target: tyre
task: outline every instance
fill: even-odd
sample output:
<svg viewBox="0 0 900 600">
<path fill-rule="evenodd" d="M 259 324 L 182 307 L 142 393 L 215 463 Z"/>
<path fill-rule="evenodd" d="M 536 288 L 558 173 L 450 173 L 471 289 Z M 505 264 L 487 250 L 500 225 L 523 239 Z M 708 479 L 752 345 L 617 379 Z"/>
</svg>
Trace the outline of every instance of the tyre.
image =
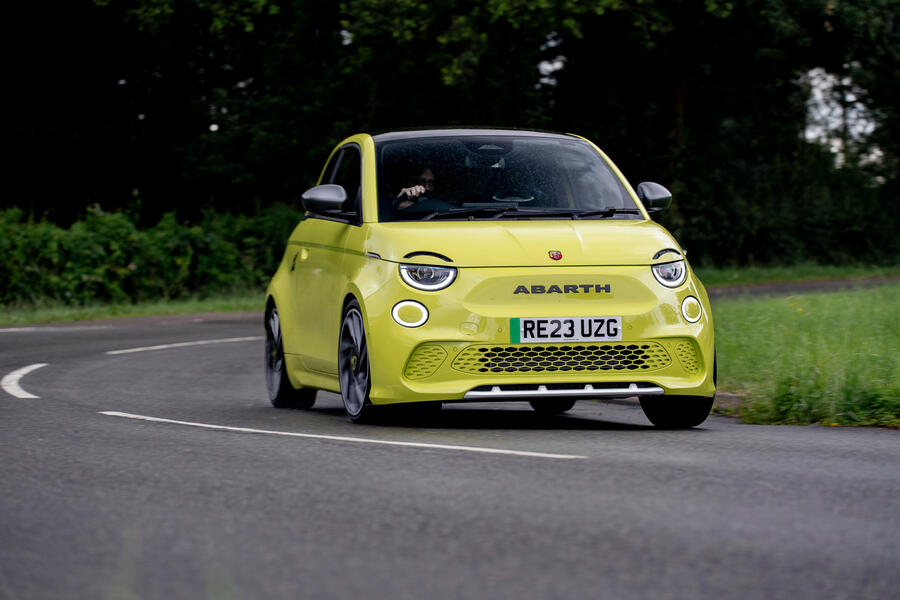
<svg viewBox="0 0 900 600">
<path fill-rule="evenodd" d="M 560 414 L 572 409 L 576 401 L 575 399 L 563 399 L 541 398 L 537 399 L 529 400 L 529 404 L 537 413 L 547 415 Z"/>
<path fill-rule="evenodd" d="M 697 426 L 704 422 L 708 416 L 713 405 L 714 397 L 678 396 L 655 396 L 640 398 L 640 404 L 645 415 L 655 426 L 665 429 L 685 429 Z"/>
<path fill-rule="evenodd" d="M 307 409 L 312 407 L 316 398 L 316 389 L 309 388 L 295 389 L 291 384 L 287 375 L 284 354 L 280 321 L 277 309 L 273 305 L 266 311 L 265 322 L 265 362 L 266 382 L 270 401 L 275 408 L 286 408 Z"/>
<path fill-rule="evenodd" d="M 371 384 L 370 369 L 367 343 L 363 319 L 357 300 L 352 300 L 345 309 L 339 336 L 338 353 L 338 365 L 340 390 L 346 414 L 352 422 L 364 422 L 371 419 L 375 410 L 369 399 Z"/>
</svg>

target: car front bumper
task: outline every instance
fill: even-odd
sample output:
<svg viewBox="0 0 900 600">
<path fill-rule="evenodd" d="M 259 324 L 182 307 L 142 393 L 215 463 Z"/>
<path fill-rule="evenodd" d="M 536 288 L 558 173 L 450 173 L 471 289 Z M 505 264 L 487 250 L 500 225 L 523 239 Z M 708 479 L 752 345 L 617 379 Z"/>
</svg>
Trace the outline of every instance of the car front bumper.
<svg viewBox="0 0 900 600">
<path fill-rule="evenodd" d="M 362 294 L 372 373 L 371 401 L 376 404 L 422 401 L 478 401 L 563 396 L 570 397 L 620 397 L 648 395 L 686 395 L 712 397 L 715 393 L 713 324 L 706 292 L 691 272 L 683 285 L 670 290 L 655 281 L 648 266 L 619 267 L 460 268 L 456 281 L 443 291 L 426 292 L 413 289 L 396 276 L 385 285 L 373 286 L 369 294 Z M 610 317 L 622 318 L 622 341 L 511 343 L 510 318 L 569 317 Z M 398 302 L 417 302 L 428 310 L 428 319 L 417 327 L 400 325 L 391 314 Z M 560 289 L 584 282 L 602 287 L 568 293 L 513 293 L 519 287 L 558 285 Z M 681 302 L 690 295 L 698 299 L 703 311 L 693 324 L 682 315 Z"/>
</svg>

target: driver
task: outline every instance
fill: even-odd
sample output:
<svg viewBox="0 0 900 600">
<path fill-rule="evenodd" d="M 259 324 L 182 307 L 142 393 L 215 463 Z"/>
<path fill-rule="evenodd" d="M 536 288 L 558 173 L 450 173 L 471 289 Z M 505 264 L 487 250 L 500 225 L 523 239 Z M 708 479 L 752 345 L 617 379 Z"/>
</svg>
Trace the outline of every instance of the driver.
<svg viewBox="0 0 900 600">
<path fill-rule="evenodd" d="M 418 176 L 413 179 L 412 185 L 401 189 L 395 201 L 396 206 L 400 209 L 407 209 L 418 203 L 421 198 L 427 197 L 434 193 L 435 183 L 435 179 L 432 169 L 425 167 Z"/>
</svg>

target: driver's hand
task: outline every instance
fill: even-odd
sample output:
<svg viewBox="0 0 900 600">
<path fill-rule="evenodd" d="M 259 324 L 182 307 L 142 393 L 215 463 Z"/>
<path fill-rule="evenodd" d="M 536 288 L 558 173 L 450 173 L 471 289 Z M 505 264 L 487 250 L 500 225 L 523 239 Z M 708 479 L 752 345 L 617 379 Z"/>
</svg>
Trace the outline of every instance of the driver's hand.
<svg viewBox="0 0 900 600">
<path fill-rule="evenodd" d="M 421 185 L 415 185 L 408 188 L 403 188 L 398 195 L 398 197 L 405 196 L 409 199 L 418 199 L 422 195 L 426 193 L 426 188 Z"/>
<path fill-rule="evenodd" d="M 402 188 L 397 197 L 397 207 L 401 209 L 407 208 L 413 205 L 422 195 L 426 193 L 426 188 L 421 185 L 415 185 L 408 188 Z"/>
</svg>

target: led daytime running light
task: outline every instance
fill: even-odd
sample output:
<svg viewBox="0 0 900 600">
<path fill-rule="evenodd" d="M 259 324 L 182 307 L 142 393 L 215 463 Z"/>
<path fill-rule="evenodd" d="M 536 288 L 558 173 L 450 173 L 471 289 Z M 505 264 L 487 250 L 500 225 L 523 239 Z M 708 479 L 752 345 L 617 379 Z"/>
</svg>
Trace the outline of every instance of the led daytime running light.
<svg viewBox="0 0 900 600">
<path fill-rule="evenodd" d="M 657 264 L 651 266 L 651 270 L 656 280 L 661 284 L 667 287 L 674 288 L 683 284 L 686 279 L 686 266 L 683 260 L 673 261 L 673 262 Z"/>
<path fill-rule="evenodd" d="M 458 271 L 453 267 L 447 267 L 427 265 L 401 264 L 399 268 L 400 275 L 404 282 L 415 289 L 427 291 L 435 291 L 443 289 L 452 284 L 456 277 Z"/>
</svg>

